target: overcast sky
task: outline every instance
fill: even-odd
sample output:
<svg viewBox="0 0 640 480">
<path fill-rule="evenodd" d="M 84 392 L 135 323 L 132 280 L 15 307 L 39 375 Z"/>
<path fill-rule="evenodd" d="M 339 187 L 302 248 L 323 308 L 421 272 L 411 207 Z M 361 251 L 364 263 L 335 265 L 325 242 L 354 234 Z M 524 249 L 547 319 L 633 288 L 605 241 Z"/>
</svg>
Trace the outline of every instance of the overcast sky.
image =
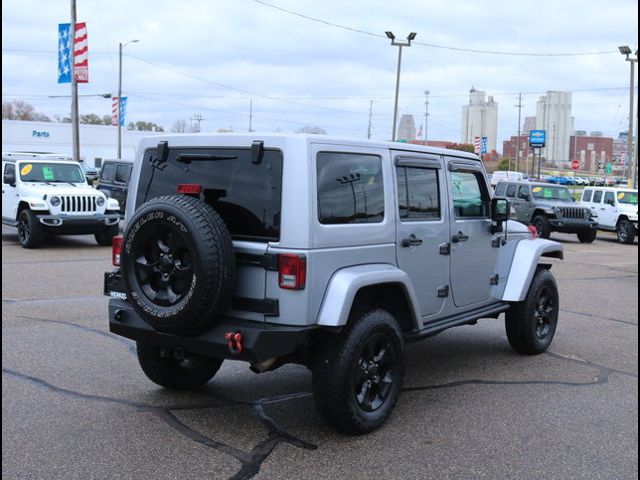
<svg viewBox="0 0 640 480">
<path fill-rule="evenodd" d="M 418 129 L 424 122 L 426 89 L 429 93 L 428 139 L 460 141 L 461 107 L 467 103 L 471 86 L 493 96 L 498 103 L 498 147 L 518 129 L 517 93 L 523 92 L 522 118 L 534 115 L 537 98 L 549 90 L 572 91 L 575 128 L 615 136 L 627 129 L 629 102 L 629 64 L 616 48 L 622 44 L 637 50 L 639 4 L 634 0 L 540 0 L 536 1 L 398 0 L 393 2 L 373 0 L 216 0 L 202 1 L 128 0 L 77 0 L 77 20 L 88 23 L 90 83 L 79 86 L 80 95 L 118 92 L 118 42 L 139 41 L 125 46 L 123 61 L 123 96 L 129 96 L 126 121 L 152 121 L 169 130 L 175 122 L 202 115 L 201 131 L 229 128 L 240 131 L 249 129 L 249 103 L 253 101 L 253 130 L 293 132 L 304 126 L 319 126 L 330 134 L 363 137 L 367 135 L 370 104 L 373 100 L 372 138 L 389 139 L 391 135 L 398 51 L 383 34 L 389 29 L 400 39 L 415 31 L 417 36 L 411 47 L 403 49 L 399 112 L 414 114 Z M 3 0 L 2 5 L 2 100 L 24 99 L 45 115 L 69 116 L 71 99 L 59 96 L 70 95 L 70 84 L 57 84 L 57 23 L 70 22 L 70 0 Z M 111 100 L 83 95 L 79 103 L 80 113 L 111 114 Z"/>
</svg>

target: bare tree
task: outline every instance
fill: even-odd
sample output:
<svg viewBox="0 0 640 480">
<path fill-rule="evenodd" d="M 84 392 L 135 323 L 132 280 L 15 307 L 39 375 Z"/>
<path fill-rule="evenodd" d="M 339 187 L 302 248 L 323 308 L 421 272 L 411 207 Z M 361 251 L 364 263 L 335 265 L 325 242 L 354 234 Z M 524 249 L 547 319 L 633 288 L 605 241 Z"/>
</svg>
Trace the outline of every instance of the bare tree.
<svg viewBox="0 0 640 480">
<path fill-rule="evenodd" d="M 185 133 L 187 129 L 187 124 L 186 120 L 182 119 L 180 120 L 176 120 L 171 129 L 172 132 L 177 133 Z"/>
<path fill-rule="evenodd" d="M 8 119 L 10 120 L 15 119 L 15 112 L 14 107 L 12 102 L 8 101 L 3 101 L 2 104 L 2 119 Z"/>
<path fill-rule="evenodd" d="M 295 131 L 297 132 L 294 133 L 299 133 L 318 134 L 325 135 L 328 133 L 323 128 L 316 126 L 305 126 Z"/>
</svg>

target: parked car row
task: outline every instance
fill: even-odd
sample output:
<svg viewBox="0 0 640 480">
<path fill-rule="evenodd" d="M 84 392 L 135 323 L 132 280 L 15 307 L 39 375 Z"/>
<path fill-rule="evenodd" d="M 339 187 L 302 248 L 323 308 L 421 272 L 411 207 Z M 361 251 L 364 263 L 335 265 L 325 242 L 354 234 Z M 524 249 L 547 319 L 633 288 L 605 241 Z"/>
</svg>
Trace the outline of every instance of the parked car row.
<svg viewBox="0 0 640 480">
<path fill-rule="evenodd" d="M 622 177 L 618 178 L 619 177 L 589 177 L 568 175 L 566 176 L 541 176 L 541 180 L 549 183 L 561 185 L 593 186 L 612 186 L 620 184 L 626 184 L 627 182 L 626 178 Z"/>
</svg>

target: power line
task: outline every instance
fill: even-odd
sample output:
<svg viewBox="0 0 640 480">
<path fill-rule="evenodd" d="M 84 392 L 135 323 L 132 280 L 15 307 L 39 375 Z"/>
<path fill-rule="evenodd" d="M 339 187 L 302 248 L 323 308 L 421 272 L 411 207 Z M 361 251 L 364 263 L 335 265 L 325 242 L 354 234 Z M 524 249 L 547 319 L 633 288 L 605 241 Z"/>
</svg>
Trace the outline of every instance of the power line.
<svg viewBox="0 0 640 480">
<path fill-rule="evenodd" d="M 465 52 L 497 55 L 518 56 L 545 56 L 552 57 L 575 56 L 584 56 L 617 53 L 617 50 L 592 52 L 566 53 L 547 53 L 525 52 L 512 52 L 488 50 L 472 49 L 419 42 L 414 41 L 413 44 L 434 48 Z M 251 0 L 256 3 L 308 20 L 349 31 L 379 38 L 385 38 L 384 35 L 371 32 L 330 22 L 319 18 L 309 16 L 268 3 L 262 0 Z"/>
</svg>

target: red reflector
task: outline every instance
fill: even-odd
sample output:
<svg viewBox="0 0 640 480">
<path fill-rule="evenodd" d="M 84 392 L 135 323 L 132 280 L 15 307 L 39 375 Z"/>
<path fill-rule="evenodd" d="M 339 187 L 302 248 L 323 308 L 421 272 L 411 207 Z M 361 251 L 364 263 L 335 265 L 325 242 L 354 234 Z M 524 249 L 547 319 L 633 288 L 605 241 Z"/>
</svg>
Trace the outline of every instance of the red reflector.
<svg viewBox="0 0 640 480">
<path fill-rule="evenodd" d="M 178 193 L 185 194 L 199 194 L 202 190 L 202 185 L 198 184 L 178 184 Z"/>
<path fill-rule="evenodd" d="M 122 247 L 122 241 L 123 237 L 120 235 L 113 237 L 112 244 L 112 262 L 113 266 L 120 266 L 120 258 Z"/>
<path fill-rule="evenodd" d="M 534 225 L 528 225 L 528 227 L 530 234 L 531 238 L 534 239 L 538 238 L 539 235 L 537 229 Z"/>
<path fill-rule="evenodd" d="M 287 254 L 279 254 L 279 287 L 284 289 L 301 290 L 305 288 L 306 278 L 306 259 L 303 255 Z"/>
</svg>

